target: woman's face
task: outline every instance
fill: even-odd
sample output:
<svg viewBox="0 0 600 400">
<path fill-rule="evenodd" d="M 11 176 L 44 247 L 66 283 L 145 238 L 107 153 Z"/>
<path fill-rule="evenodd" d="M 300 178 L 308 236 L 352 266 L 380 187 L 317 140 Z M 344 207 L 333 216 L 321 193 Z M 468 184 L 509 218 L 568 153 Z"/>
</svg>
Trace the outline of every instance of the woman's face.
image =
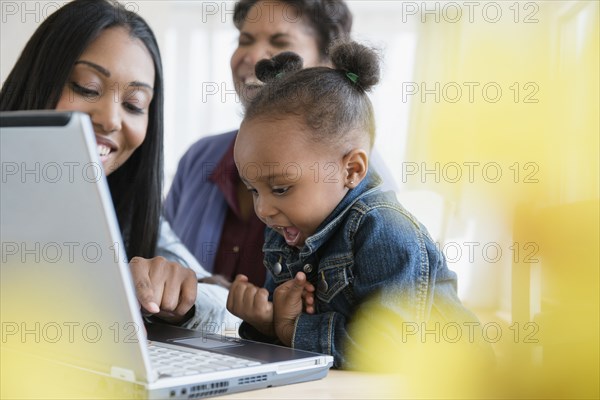
<svg viewBox="0 0 600 400">
<path fill-rule="evenodd" d="M 304 67 L 311 67 L 323 64 L 319 52 L 316 34 L 300 15 L 291 6 L 281 2 L 267 1 L 259 1 L 251 7 L 240 30 L 238 46 L 232 56 L 230 64 L 235 88 L 244 106 L 247 106 L 255 95 L 261 84 L 256 78 L 254 69 L 257 62 L 263 59 L 268 59 L 283 51 L 292 51 L 303 57 Z"/>
<path fill-rule="evenodd" d="M 153 85 L 155 73 L 153 61 L 149 52 L 140 40 L 131 37 L 125 28 L 108 28 L 95 39 L 77 61 L 65 86 L 56 108 L 58 110 L 80 111 L 89 114 L 94 128 L 97 144 L 97 150 L 106 175 L 108 175 L 123 165 L 144 140 L 147 132 L 149 107 L 153 96 Z"/>
</svg>

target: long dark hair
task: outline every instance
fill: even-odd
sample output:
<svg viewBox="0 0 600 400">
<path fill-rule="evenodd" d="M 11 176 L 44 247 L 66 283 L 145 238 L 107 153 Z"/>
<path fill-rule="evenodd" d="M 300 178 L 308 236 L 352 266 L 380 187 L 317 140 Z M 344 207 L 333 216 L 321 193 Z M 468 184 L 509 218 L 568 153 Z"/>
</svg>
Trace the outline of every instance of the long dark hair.
<svg viewBox="0 0 600 400">
<path fill-rule="evenodd" d="M 154 96 L 149 108 L 149 118 L 146 136 L 142 144 L 122 166 L 107 177 L 113 202 L 123 236 L 128 257 L 138 256 L 149 258 L 154 256 L 158 236 L 163 175 L 163 77 L 161 57 L 155 37 L 149 26 L 141 17 L 115 1 L 103 0 L 74 0 L 49 16 L 39 27 L 28 42 L 0 91 L 0 111 L 54 109 L 69 78 L 75 63 L 88 46 L 107 28 L 122 27 L 129 31 L 130 36 L 142 41 L 152 57 L 155 71 Z"/>
</svg>

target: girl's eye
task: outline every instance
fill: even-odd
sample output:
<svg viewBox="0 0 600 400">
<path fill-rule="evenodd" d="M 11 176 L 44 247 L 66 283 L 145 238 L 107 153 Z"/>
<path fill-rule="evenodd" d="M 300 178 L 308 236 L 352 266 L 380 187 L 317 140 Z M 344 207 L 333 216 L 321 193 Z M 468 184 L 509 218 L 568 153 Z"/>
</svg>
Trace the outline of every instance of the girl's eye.
<svg viewBox="0 0 600 400">
<path fill-rule="evenodd" d="M 289 191 L 290 187 L 283 187 L 281 188 L 273 188 L 272 191 L 275 195 L 283 195 Z"/>
<path fill-rule="evenodd" d="M 257 195 L 258 194 L 257 190 L 251 187 L 247 187 L 247 190 L 254 195 Z"/>
<path fill-rule="evenodd" d="M 85 97 L 95 97 L 99 95 L 99 91 L 87 88 L 80 85 L 75 82 L 71 82 L 71 87 L 73 91 Z"/>
</svg>

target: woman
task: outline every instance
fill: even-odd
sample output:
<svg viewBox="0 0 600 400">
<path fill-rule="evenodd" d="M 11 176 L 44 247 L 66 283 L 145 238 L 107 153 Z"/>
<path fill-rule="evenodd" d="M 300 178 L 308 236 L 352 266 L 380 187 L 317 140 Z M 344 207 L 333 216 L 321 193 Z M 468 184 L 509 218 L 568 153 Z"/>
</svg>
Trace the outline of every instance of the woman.
<svg viewBox="0 0 600 400">
<path fill-rule="evenodd" d="M 238 130 L 202 139 L 195 143 L 182 158 L 165 204 L 165 215 L 178 236 L 208 271 L 221 276 L 217 282 L 228 288 L 236 274 L 245 274 L 254 285 L 263 286 L 266 271 L 263 265 L 264 224 L 254 215 L 252 197 L 240 180 L 233 158 L 233 146 Z M 344 0 L 284 0 L 278 1 L 242 0 L 236 3 L 234 14 L 234 23 L 239 32 L 239 41 L 230 63 L 235 88 L 244 107 L 250 102 L 260 84 L 253 71 L 257 62 L 284 51 L 292 51 L 303 57 L 305 67 L 330 64 L 328 48 L 335 39 L 349 37 L 352 23 L 352 16 Z M 216 281 L 213 276 L 206 281 Z"/>
<path fill-rule="evenodd" d="M 88 0 L 75 0 L 60 9 L 45 20 L 30 39 L 2 88 L 0 95 L 0 111 L 41 109 L 74 110 L 89 113 L 96 135 L 98 153 L 106 174 L 127 254 L 131 258 L 131 269 L 138 299 L 145 313 L 169 322 L 195 327 L 202 323 L 220 327 L 229 317 L 224 308 L 226 292 L 210 285 L 197 286 L 197 277 L 209 276 L 180 243 L 160 217 L 163 164 L 163 92 L 161 59 L 155 37 L 145 21 L 116 2 Z M 168 261 L 159 253 L 179 262 Z"/>
</svg>

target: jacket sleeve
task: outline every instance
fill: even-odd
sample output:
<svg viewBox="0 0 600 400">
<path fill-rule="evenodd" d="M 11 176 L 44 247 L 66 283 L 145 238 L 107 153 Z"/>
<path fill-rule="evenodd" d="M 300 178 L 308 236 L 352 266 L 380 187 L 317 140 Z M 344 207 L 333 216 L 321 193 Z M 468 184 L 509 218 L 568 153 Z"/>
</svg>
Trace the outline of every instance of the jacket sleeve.
<svg viewBox="0 0 600 400">
<path fill-rule="evenodd" d="M 208 333 L 216 333 L 228 336 L 236 336 L 241 320 L 227 311 L 226 304 L 229 291 L 219 285 L 203 283 L 197 283 L 197 295 L 193 312 L 188 320 L 181 324 L 184 327 Z M 159 238 L 157 249 L 157 254 L 194 271 L 198 279 L 212 275 L 199 264 L 195 258 L 180 241 L 166 220 L 161 219 Z"/>
<path fill-rule="evenodd" d="M 173 231 L 169 223 L 163 218 L 161 218 L 160 223 L 159 237 L 157 245 L 156 255 L 164 257 L 170 261 L 176 262 L 181 265 L 194 270 L 198 279 L 210 276 L 211 274 L 203 268 L 197 260 L 180 240 Z"/>
<path fill-rule="evenodd" d="M 198 283 L 197 290 L 197 297 L 195 302 L 193 315 L 181 325 L 186 328 L 200 331 L 206 333 L 214 333 L 229 337 L 238 337 L 238 333 L 242 320 L 230 313 L 226 308 L 226 303 L 228 294 L 228 290 L 216 284 Z"/>
</svg>

